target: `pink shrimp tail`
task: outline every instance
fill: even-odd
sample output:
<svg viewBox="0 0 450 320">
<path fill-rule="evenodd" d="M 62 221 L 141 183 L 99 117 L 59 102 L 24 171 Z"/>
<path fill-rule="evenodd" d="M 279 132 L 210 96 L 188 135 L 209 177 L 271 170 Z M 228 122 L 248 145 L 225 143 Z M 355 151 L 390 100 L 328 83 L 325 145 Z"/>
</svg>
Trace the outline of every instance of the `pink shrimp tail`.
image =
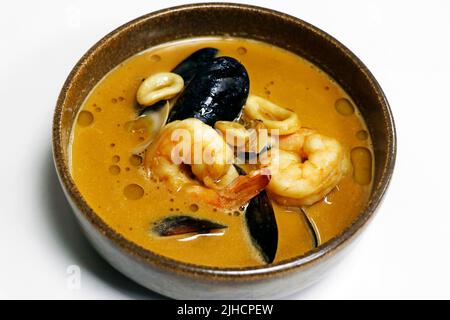
<svg viewBox="0 0 450 320">
<path fill-rule="evenodd" d="M 224 189 L 219 192 L 219 196 L 218 205 L 221 207 L 228 207 L 228 208 L 241 206 L 249 201 L 258 194 L 266 187 L 270 180 L 270 171 L 265 168 L 251 172 L 249 175 L 239 176 L 233 183 Z"/>
</svg>

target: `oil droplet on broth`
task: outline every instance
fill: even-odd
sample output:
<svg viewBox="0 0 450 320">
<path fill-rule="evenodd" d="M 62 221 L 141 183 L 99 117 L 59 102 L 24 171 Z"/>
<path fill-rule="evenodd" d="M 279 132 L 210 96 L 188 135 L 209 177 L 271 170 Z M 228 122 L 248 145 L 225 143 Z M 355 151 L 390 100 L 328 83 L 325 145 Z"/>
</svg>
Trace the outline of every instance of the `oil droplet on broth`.
<svg viewBox="0 0 450 320">
<path fill-rule="evenodd" d="M 247 53 L 247 49 L 244 47 L 238 47 L 236 51 L 237 51 L 238 54 L 243 55 Z"/>
<path fill-rule="evenodd" d="M 120 168 L 120 167 L 116 165 L 112 165 L 109 167 L 109 171 L 112 175 L 116 175 L 120 174 L 121 169 Z"/>
<path fill-rule="evenodd" d="M 134 166 L 138 166 L 141 165 L 142 161 L 142 157 L 138 155 L 131 155 L 130 159 L 129 160 L 130 164 Z"/>
<path fill-rule="evenodd" d="M 158 62 L 162 59 L 161 58 L 159 55 L 155 54 L 155 55 L 150 56 L 150 60 L 153 62 Z"/>
<path fill-rule="evenodd" d="M 195 212 L 199 210 L 199 206 L 196 204 L 191 204 L 189 207 L 190 211 Z"/>
<path fill-rule="evenodd" d="M 369 136 L 368 132 L 365 130 L 360 130 L 356 133 L 356 137 L 360 140 L 367 140 Z"/>
<path fill-rule="evenodd" d="M 355 109 L 353 105 L 348 99 L 344 98 L 339 98 L 341 99 L 336 100 L 335 105 L 336 111 L 341 114 L 345 116 L 349 116 L 353 114 L 354 114 Z"/>
<path fill-rule="evenodd" d="M 112 158 L 112 160 L 114 163 L 118 163 L 120 160 L 120 156 L 116 155 L 115 154 Z"/>
<path fill-rule="evenodd" d="M 140 186 L 136 184 L 128 184 L 124 189 L 124 196 L 128 199 L 133 200 L 137 200 L 143 197 L 144 193 L 144 189 Z"/>
<path fill-rule="evenodd" d="M 368 148 L 362 147 L 354 147 L 351 152 L 351 159 L 353 167 L 353 179 L 359 184 L 363 185 L 367 185 L 371 182 L 372 176 L 372 157 L 371 153 Z"/>
<path fill-rule="evenodd" d="M 84 110 L 80 112 L 78 116 L 77 123 L 81 126 L 85 127 L 90 125 L 93 123 L 94 119 L 94 118 L 93 114 L 89 111 L 86 111 Z"/>
</svg>

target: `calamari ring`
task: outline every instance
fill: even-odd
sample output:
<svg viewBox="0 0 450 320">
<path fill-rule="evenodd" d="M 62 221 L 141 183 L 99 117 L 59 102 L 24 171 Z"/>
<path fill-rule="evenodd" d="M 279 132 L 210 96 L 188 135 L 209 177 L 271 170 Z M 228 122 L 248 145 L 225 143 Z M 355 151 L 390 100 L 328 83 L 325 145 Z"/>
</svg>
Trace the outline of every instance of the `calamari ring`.
<svg viewBox="0 0 450 320">
<path fill-rule="evenodd" d="M 162 73 L 157 73 L 150 76 L 144 80 L 138 89 L 136 97 L 139 104 L 145 106 L 149 106 L 154 104 L 159 101 L 168 99 L 172 98 L 182 91 L 184 85 L 184 81 L 182 77 L 177 74 L 168 72 L 160 72 Z"/>
<path fill-rule="evenodd" d="M 284 135 L 293 133 L 301 127 L 300 119 L 295 112 L 277 105 L 263 98 L 252 95 L 248 97 L 245 107 L 244 105 L 244 115 L 248 118 L 255 120 L 261 120 L 268 129 L 275 129 L 279 131 L 279 135 Z"/>
</svg>

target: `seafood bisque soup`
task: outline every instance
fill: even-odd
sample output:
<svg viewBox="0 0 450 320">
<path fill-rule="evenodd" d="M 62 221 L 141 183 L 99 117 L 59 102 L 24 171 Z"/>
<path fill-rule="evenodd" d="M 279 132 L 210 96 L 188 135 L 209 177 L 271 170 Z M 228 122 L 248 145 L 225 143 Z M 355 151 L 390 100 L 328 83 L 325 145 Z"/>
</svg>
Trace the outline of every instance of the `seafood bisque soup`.
<svg viewBox="0 0 450 320">
<path fill-rule="evenodd" d="M 371 139 L 363 119 L 353 101 L 333 79 L 307 60 L 283 49 L 261 42 L 237 38 L 206 37 L 182 40 L 151 48 L 128 59 L 111 71 L 96 85 L 83 104 L 73 128 L 70 150 L 70 171 L 82 196 L 107 225 L 127 239 L 148 250 L 182 262 L 223 268 L 256 266 L 278 262 L 303 255 L 338 235 L 356 219 L 368 200 L 371 189 L 373 170 L 373 153 Z"/>
</svg>

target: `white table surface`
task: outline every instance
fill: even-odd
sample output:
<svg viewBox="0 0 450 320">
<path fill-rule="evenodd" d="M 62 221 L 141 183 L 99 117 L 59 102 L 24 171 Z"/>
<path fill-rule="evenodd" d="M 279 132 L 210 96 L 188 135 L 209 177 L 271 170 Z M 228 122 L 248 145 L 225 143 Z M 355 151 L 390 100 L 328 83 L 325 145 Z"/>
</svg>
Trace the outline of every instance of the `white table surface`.
<svg viewBox="0 0 450 320">
<path fill-rule="evenodd" d="M 297 299 L 433 298 L 450 298 L 450 202 L 449 198 L 450 166 L 450 87 L 450 2 L 446 1 L 246 1 L 250 3 L 273 8 L 301 18 L 323 29 L 341 41 L 363 60 L 379 81 L 389 99 L 397 125 L 398 151 L 396 170 L 389 190 L 378 214 L 351 253 L 320 282 L 293 297 Z M 0 298 L 115 299 L 162 298 L 127 279 L 112 268 L 98 256 L 83 237 L 72 215 L 58 183 L 51 158 L 51 126 L 53 109 L 60 89 L 68 73 L 83 53 L 108 32 L 134 18 L 164 7 L 181 4 L 188 1 L 33 1 L 5 0 L 0 2 L 0 154 Z M 81 288 L 72 291 L 67 285 L 67 267 L 78 265 L 81 271 Z"/>
</svg>

